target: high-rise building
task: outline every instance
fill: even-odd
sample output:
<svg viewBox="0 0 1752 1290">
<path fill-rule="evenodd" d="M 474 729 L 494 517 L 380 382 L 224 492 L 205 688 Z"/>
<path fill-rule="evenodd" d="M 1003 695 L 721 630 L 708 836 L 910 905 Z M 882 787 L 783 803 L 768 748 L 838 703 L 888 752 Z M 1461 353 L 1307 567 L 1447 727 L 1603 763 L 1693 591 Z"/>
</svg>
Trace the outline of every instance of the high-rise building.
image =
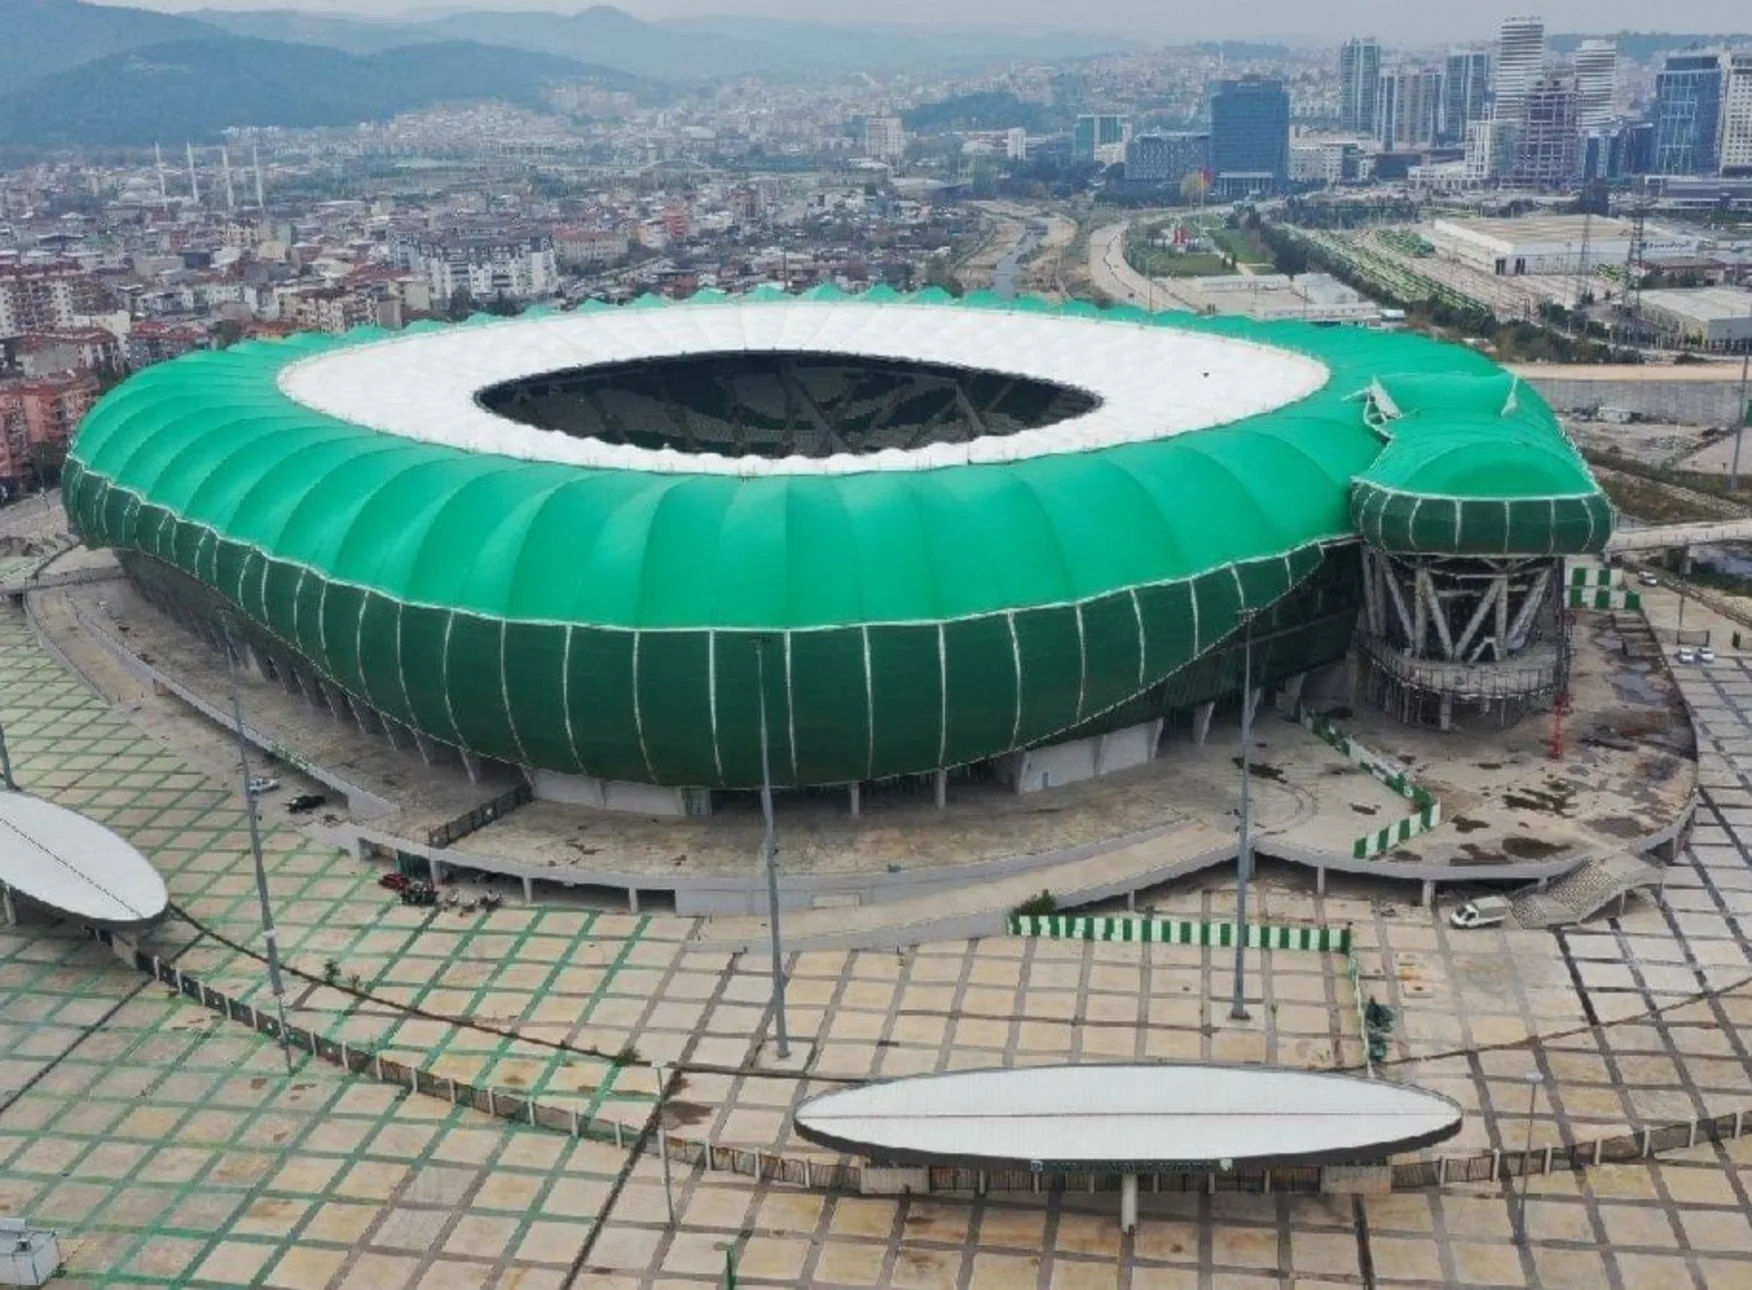
<svg viewBox="0 0 1752 1290">
<path fill-rule="evenodd" d="M 1720 164 L 1721 128 L 1728 56 L 1719 51 L 1693 51 L 1668 55 L 1657 77 L 1653 122 L 1655 129 L 1653 171 L 1658 174 L 1681 176 L 1715 174 Z"/>
<path fill-rule="evenodd" d="M 867 156 L 882 160 L 890 160 L 903 156 L 905 148 L 905 136 L 901 118 L 890 116 L 871 116 L 864 120 L 864 151 Z"/>
<path fill-rule="evenodd" d="M 1376 137 L 1388 151 L 1428 147 L 1436 141 L 1441 118 L 1443 94 L 1443 71 L 1436 68 L 1401 68 L 1381 76 L 1378 83 L 1376 115 Z"/>
<path fill-rule="evenodd" d="M 1203 172 L 1210 165 L 1210 135 L 1204 132 L 1139 133 L 1127 143 L 1125 179 L 1132 182 L 1162 184 L 1180 183 L 1190 175 Z"/>
<path fill-rule="evenodd" d="M 1580 139 L 1577 125 L 1578 91 L 1574 78 L 1551 76 L 1537 79 L 1524 96 L 1515 165 L 1511 173 L 1516 182 L 1543 187 L 1565 186 L 1573 182 L 1578 172 L 1578 150 Z"/>
<path fill-rule="evenodd" d="M 1545 52 L 1543 19 L 1538 17 L 1509 17 L 1502 21 L 1494 70 L 1493 118 L 1501 121 L 1518 122 L 1522 119 L 1525 97 L 1544 70 Z"/>
<path fill-rule="evenodd" d="M 1357 37 L 1341 45 L 1339 60 L 1340 90 L 1340 124 L 1345 131 L 1368 136 L 1377 133 L 1376 108 L 1380 70 L 1380 44 L 1373 37 Z"/>
<path fill-rule="evenodd" d="M 1752 177 L 1752 53 L 1735 53 L 1730 56 L 1724 84 L 1719 170 L 1724 177 Z"/>
<path fill-rule="evenodd" d="M 1575 67 L 1578 96 L 1578 124 L 1583 131 L 1600 129 L 1608 125 L 1612 119 L 1617 80 L 1617 48 L 1614 40 L 1588 39 L 1582 42 L 1575 54 Z"/>
<path fill-rule="evenodd" d="M 1219 190 L 1228 196 L 1277 189 L 1287 183 L 1289 168 L 1289 96 L 1282 81 L 1249 74 L 1237 80 L 1219 81 L 1211 101 L 1211 165 Z"/>
<path fill-rule="evenodd" d="M 1454 48 L 1447 54 L 1443 91 L 1443 103 L 1439 128 L 1439 142 L 1458 143 L 1465 140 L 1469 124 L 1487 119 L 1491 60 L 1488 50 L 1472 48 Z"/>
<path fill-rule="evenodd" d="M 1073 131 L 1072 158 L 1077 161 L 1092 162 L 1100 159 L 1103 149 L 1117 145 L 1122 148 L 1128 136 L 1127 117 L 1119 114 L 1084 114 L 1077 118 Z"/>
<path fill-rule="evenodd" d="M 1021 161 L 1027 159 L 1028 151 L 1028 138 L 1026 130 L 1021 127 L 1012 127 L 1006 133 L 1006 157 L 1010 160 Z"/>
</svg>

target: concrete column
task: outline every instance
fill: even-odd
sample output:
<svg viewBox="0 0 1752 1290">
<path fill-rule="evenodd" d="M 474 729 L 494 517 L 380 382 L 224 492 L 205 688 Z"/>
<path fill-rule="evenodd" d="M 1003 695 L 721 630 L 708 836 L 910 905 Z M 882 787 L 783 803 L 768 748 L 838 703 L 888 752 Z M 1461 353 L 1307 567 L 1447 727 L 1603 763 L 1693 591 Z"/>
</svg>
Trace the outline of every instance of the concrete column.
<svg viewBox="0 0 1752 1290">
<path fill-rule="evenodd" d="M 1438 727 L 1439 731 L 1448 732 L 1452 726 L 1452 718 L 1453 698 L 1452 694 L 1443 694 L 1439 704 Z"/>
<path fill-rule="evenodd" d="M 1138 1175 L 1129 1173 L 1123 1175 L 1121 1180 L 1120 1221 L 1123 1234 L 1135 1233 L 1138 1223 Z"/>
<path fill-rule="evenodd" d="M 938 810 L 945 809 L 947 802 L 947 771 L 940 769 L 935 772 L 935 803 Z"/>
<path fill-rule="evenodd" d="M 627 893 L 629 908 L 629 912 L 633 914 L 640 913 L 639 894 L 636 888 L 628 887 Z"/>
<path fill-rule="evenodd" d="M 1422 883 L 1421 898 L 1421 905 L 1426 909 L 1432 907 L 1435 893 L 1435 884 L 1433 880 L 1426 880 Z"/>
<path fill-rule="evenodd" d="M 1194 741 L 1196 746 L 1204 747 L 1215 708 L 1214 702 L 1207 702 L 1194 709 L 1193 718 Z"/>
<path fill-rule="evenodd" d="M 10 887 L 4 884 L 0 884 L 0 910 L 3 914 L 5 924 L 9 926 L 16 925 L 17 921 L 16 912 Z"/>
<path fill-rule="evenodd" d="M 1316 889 L 1317 895 L 1322 897 L 1326 894 L 1327 874 L 1327 870 L 1325 866 L 1318 866 L 1316 872 Z"/>
<path fill-rule="evenodd" d="M 432 857 L 427 857 L 429 883 L 435 888 L 441 885 L 442 879 L 442 868 L 439 861 Z"/>
<path fill-rule="evenodd" d="M 1294 715 L 1306 680 L 1306 673 L 1297 673 L 1286 679 L 1282 684 L 1279 694 L 1279 706 L 1286 715 Z"/>
<path fill-rule="evenodd" d="M 521 879 L 524 892 L 525 903 L 533 904 L 535 900 L 534 887 L 534 880 L 526 876 Z"/>
<path fill-rule="evenodd" d="M 851 818 L 859 818 L 861 814 L 861 783 L 854 782 L 848 785 L 848 794 Z"/>
</svg>

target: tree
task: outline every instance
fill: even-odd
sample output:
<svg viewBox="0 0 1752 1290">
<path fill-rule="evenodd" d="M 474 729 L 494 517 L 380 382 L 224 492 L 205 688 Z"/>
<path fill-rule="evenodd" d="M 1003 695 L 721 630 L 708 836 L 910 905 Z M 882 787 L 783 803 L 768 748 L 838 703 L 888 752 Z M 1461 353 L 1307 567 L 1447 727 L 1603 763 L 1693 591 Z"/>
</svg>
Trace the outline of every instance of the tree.
<svg viewBox="0 0 1752 1290">
<path fill-rule="evenodd" d="M 451 321 L 458 322 L 466 320 L 475 310 L 475 303 L 470 290 L 466 287 L 459 286 L 452 293 L 448 308 L 448 316 Z"/>
<path fill-rule="evenodd" d="M 1183 200 L 1189 204 L 1202 204 L 1209 187 L 1203 172 L 1193 172 L 1184 177 L 1180 185 L 1180 194 Z"/>
</svg>

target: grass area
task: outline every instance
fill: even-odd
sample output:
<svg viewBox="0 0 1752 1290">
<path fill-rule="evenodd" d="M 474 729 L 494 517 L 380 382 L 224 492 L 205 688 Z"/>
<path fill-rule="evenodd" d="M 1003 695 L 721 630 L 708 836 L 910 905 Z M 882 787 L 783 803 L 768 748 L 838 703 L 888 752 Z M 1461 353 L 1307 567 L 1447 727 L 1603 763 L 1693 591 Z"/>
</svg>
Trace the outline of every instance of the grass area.
<svg viewBox="0 0 1752 1290">
<path fill-rule="evenodd" d="M 1231 275 L 1236 272 L 1222 252 L 1179 252 L 1155 243 L 1155 239 L 1179 223 L 1198 226 L 1197 217 L 1172 217 L 1129 228 L 1125 236 L 1124 254 L 1128 265 L 1136 272 L 1157 278 L 1175 278 Z M 1218 230 L 1203 228 L 1202 235 L 1209 236 Z"/>
<path fill-rule="evenodd" d="M 1237 262 L 1255 266 L 1271 266 L 1275 263 L 1273 254 L 1256 232 L 1227 228 L 1219 222 L 1207 222 L 1205 232 L 1223 251 Z"/>
</svg>

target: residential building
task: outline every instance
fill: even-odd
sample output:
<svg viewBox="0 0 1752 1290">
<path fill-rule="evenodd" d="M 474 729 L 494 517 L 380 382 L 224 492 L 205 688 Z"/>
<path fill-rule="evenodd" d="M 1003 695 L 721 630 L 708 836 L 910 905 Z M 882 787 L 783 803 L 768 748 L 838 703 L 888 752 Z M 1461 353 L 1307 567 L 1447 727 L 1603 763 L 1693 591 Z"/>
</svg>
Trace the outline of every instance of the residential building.
<svg viewBox="0 0 1752 1290">
<path fill-rule="evenodd" d="M 1072 159 L 1076 161 L 1093 162 L 1098 160 L 1102 148 L 1114 145 L 1123 146 L 1129 137 L 1129 122 L 1123 114 L 1085 114 L 1078 117 L 1073 128 L 1072 145 Z"/>
<path fill-rule="evenodd" d="M 1574 60 L 1577 85 L 1577 125 L 1583 131 L 1602 129 L 1612 122 L 1617 85 L 1617 46 L 1613 40 L 1585 39 L 1576 51 Z"/>
<path fill-rule="evenodd" d="M 1728 59 L 1721 51 L 1692 51 L 1668 55 L 1657 77 L 1653 122 L 1655 129 L 1653 171 L 1659 174 L 1685 176 L 1714 174 L 1719 169 L 1724 92 Z"/>
<path fill-rule="evenodd" d="M 1358 37 L 1348 41 L 1340 47 L 1339 62 L 1340 92 L 1340 125 L 1344 131 L 1365 136 L 1373 136 L 1376 132 L 1376 109 L 1381 62 L 1379 41 L 1372 37 Z"/>
<path fill-rule="evenodd" d="M 1225 196 L 1244 196 L 1257 191 L 1270 191 L 1286 184 L 1289 176 L 1289 96 L 1282 81 L 1250 74 L 1239 79 L 1219 81 L 1211 101 L 1211 165 L 1217 189 Z"/>
<path fill-rule="evenodd" d="M 1500 27 L 1497 56 L 1494 64 L 1493 119 L 1517 123 L 1522 119 L 1526 96 L 1543 74 L 1545 59 L 1544 25 L 1542 17 L 1506 17 Z"/>
<path fill-rule="evenodd" d="M 427 279 L 432 298 L 441 309 L 462 290 L 480 304 L 498 298 L 526 300 L 553 294 L 559 287 L 553 236 L 545 232 L 505 232 L 483 233 L 461 231 L 404 241 L 397 252 L 407 267 Z"/>
<path fill-rule="evenodd" d="M 1021 161 L 1026 160 L 1028 153 L 1028 138 L 1026 130 L 1021 127 L 1013 127 L 1008 130 L 1005 137 L 1006 149 L 1006 159 L 1014 161 Z"/>
<path fill-rule="evenodd" d="M 905 155 L 905 134 L 901 118 L 893 116 L 872 116 L 866 118 L 864 124 L 864 154 L 878 160 L 893 160 Z"/>
<path fill-rule="evenodd" d="M 88 373 L 65 372 L 42 377 L 0 381 L 0 494 L 9 494 L 40 482 L 37 471 L 58 471 L 68 443 L 81 420 L 99 396 L 98 381 Z"/>
<path fill-rule="evenodd" d="M 34 378 L 67 371 L 112 374 L 122 371 L 121 343 L 115 334 L 102 328 L 93 327 L 27 334 L 14 345 L 14 363 L 24 376 Z"/>
<path fill-rule="evenodd" d="M 1428 147 L 1436 142 L 1441 118 L 1443 94 L 1443 73 L 1441 69 L 1424 67 L 1408 67 L 1383 74 L 1379 79 L 1376 112 L 1376 136 L 1384 149 L 1390 151 Z"/>
<path fill-rule="evenodd" d="M 127 366 L 135 370 L 178 357 L 193 350 L 213 348 L 211 333 L 205 324 L 149 319 L 133 323 L 126 341 Z"/>
<path fill-rule="evenodd" d="M 1560 187 L 1570 185 L 1577 176 L 1579 136 L 1577 125 L 1578 95 L 1575 78 L 1551 76 L 1538 79 L 1524 96 L 1515 162 L 1511 175 L 1516 182 L 1538 187 Z"/>
<path fill-rule="evenodd" d="M 629 250 L 629 240 L 625 231 L 563 227 L 555 230 L 553 235 L 556 260 L 559 265 L 569 268 L 613 262 L 624 257 Z"/>
<path fill-rule="evenodd" d="M 1725 177 L 1752 177 L 1752 53 L 1734 53 L 1729 57 L 1724 86 L 1720 148 L 1719 171 Z"/>
<path fill-rule="evenodd" d="M 1507 175 L 1515 162 L 1519 123 L 1491 118 L 1468 124 L 1464 148 L 1464 170 L 1466 181 L 1474 183 L 1487 183 L 1501 179 Z"/>
<path fill-rule="evenodd" d="M 1129 183 L 1177 184 L 1189 176 L 1209 169 L 1211 135 L 1207 132 L 1142 133 L 1133 137 L 1126 147 L 1125 178 Z"/>
<path fill-rule="evenodd" d="M 1488 50 L 1475 48 L 1454 48 L 1447 55 L 1443 83 L 1443 101 L 1438 142 L 1453 144 L 1464 142 L 1469 125 L 1488 118 L 1491 59 Z"/>
<path fill-rule="evenodd" d="M 53 262 L 39 265 L 0 265 L 0 338 L 79 326 L 81 317 L 102 311 L 104 291 L 100 281 L 71 262 Z"/>
</svg>

